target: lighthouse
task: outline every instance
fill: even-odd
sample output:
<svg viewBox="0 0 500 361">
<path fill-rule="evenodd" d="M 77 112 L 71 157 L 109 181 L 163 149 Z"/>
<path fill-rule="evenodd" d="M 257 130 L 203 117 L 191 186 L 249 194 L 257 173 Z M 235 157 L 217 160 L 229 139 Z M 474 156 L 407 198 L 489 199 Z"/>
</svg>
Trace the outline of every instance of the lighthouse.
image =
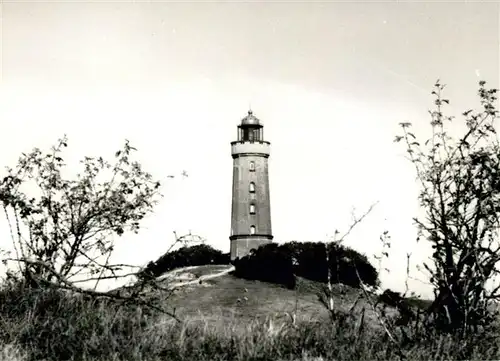
<svg viewBox="0 0 500 361">
<path fill-rule="evenodd" d="M 249 110 L 247 115 L 243 118 L 237 128 L 237 140 L 230 143 L 233 162 L 232 205 L 231 220 L 230 251 L 231 261 L 249 254 L 250 250 L 271 242 L 273 238 L 271 226 L 269 177 L 268 161 L 270 154 L 270 142 L 264 140 L 263 126 L 257 117 Z"/>
</svg>

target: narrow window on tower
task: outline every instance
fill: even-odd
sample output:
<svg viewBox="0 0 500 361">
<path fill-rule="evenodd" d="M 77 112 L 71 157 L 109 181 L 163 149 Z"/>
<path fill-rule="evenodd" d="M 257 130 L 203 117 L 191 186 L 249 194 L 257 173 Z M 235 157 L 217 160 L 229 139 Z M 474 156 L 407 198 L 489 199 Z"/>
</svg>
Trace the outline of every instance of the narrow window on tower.
<svg viewBox="0 0 500 361">
<path fill-rule="evenodd" d="M 252 225 L 250 228 L 250 234 L 253 235 L 254 235 L 256 231 L 255 226 Z"/>
<path fill-rule="evenodd" d="M 255 171 L 255 163 L 254 161 L 250 161 L 249 168 L 250 171 Z"/>
<path fill-rule="evenodd" d="M 255 206 L 254 204 L 250 204 L 250 214 L 255 214 Z"/>
<path fill-rule="evenodd" d="M 255 183 L 253 182 L 251 182 L 249 188 L 249 192 L 251 193 L 255 193 Z"/>
</svg>

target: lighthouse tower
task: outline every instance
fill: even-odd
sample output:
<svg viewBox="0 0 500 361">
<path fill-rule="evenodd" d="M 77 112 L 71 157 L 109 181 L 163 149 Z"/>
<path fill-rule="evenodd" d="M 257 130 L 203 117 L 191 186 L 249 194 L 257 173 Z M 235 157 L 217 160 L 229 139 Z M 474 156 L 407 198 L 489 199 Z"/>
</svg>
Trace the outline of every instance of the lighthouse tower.
<svg viewBox="0 0 500 361">
<path fill-rule="evenodd" d="M 243 257 L 248 254 L 250 250 L 271 242 L 273 238 L 271 229 L 270 196 L 268 172 L 268 160 L 270 153 L 270 142 L 264 141 L 263 132 L 263 126 L 250 109 L 247 116 L 242 119 L 238 129 L 237 141 L 231 142 L 231 150 L 233 161 L 232 213 L 231 223 L 230 250 L 231 261 Z"/>
</svg>

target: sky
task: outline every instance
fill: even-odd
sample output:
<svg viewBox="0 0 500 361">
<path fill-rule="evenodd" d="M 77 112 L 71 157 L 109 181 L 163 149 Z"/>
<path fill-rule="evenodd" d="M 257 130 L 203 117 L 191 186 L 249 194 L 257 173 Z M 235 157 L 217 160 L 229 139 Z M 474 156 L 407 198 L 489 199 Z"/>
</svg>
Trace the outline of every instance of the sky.
<svg viewBox="0 0 500 361">
<path fill-rule="evenodd" d="M 1 79 L 0 88 L 0 166 L 13 166 L 20 154 L 36 146 L 46 149 L 65 133 L 70 139 L 65 161 L 73 168 L 85 154 L 111 158 L 126 138 L 138 149 L 137 157 L 154 177 L 162 181 L 164 198 L 143 224 L 142 232 L 117 239 L 115 260 L 142 265 L 161 256 L 174 241 L 173 232 L 199 234 L 213 247 L 229 252 L 232 170 L 230 142 L 236 139 L 236 127 L 250 108 L 263 123 L 265 138 L 271 142 L 270 173 L 272 225 L 275 242 L 325 240 L 337 230 L 345 233 L 352 220 L 352 209 L 361 215 L 371 204 L 378 202 L 371 214 L 351 233 L 344 243 L 370 257 L 380 252 L 380 234 L 387 229 L 392 237 L 392 250 L 381 275 L 383 286 L 404 291 L 406 276 L 406 253 L 412 252 L 412 290 L 423 295 L 430 294 L 423 275 L 413 269 L 428 257 L 428 246 L 416 242 L 416 230 L 411 219 L 419 213 L 414 169 L 406 158 L 403 145 L 393 143 L 400 122 L 412 121 L 417 132 L 427 129 L 434 81 L 439 78 L 447 85 L 445 95 L 451 100 L 450 115 L 478 106 L 477 81 L 486 80 L 492 87 L 499 87 L 500 4 L 496 2 L 409 2 L 399 1 L 369 2 L 222 2 L 0 1 Z M 8 247 L 10 237 L 4 219 L 0 219 L 0 246 Z"/>
</svg>

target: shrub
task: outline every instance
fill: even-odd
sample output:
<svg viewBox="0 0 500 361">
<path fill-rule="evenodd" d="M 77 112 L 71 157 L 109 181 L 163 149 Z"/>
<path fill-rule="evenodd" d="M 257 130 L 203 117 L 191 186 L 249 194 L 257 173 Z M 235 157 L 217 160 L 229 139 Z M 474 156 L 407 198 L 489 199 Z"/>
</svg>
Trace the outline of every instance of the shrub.
<svg viewBox="0 0 500 361">
<path fill-rule="evenodd" d="M 443 97 L 444 85 L 437 80 L 433 91 L 435 108 L 429 111 L 432 134 L 428 139 L 420 141 L 411 131 L 411 122 L 400 123 L 403 133 L 395 138 L 395 142 L 403 141 L 410 160 L 415 168 L 420 187 L 418 198 L 425 217 L 414 218 L 418 231 L 418 239 L 425 240 L 432 246 L 431 262 L 423 264 L 434 290 L 434 302 L 430 309 L 434 320 L 433 324 L 441 330 L 466 337 L 471 334 L 477 334 L 479 328 L 493 326 L 498 316 L 496 300 L 500 298 L 499 270 L 497 266 L 500 253 L 499 231 L 500 217 L 500 184 L 498 175 L 500 170 L 500 147 L 496 127 L 499 115 L 497 94 L 499 89 L 486 88 L 486 81 L 480 81 L 478 94 L 481 106 L 478 111 L 470 109 L 462 113 L 464 129 L 456 133 L 460 128 L 453 116 L 447 116 L 445 108 L 451 102 Z"/>
<path fill-rule="evenodd" d="M 378 286 L 378 272 L 369 261 L 366 256 L 354 250 L 341 245 L 329 244 L 329 259 L 333 277 L 332 281 L 335 283 L 342 283 L 349 286 L 358 287 L 360 286 L 360 279 L 366 284 L 370 286 Z"/>
<path fill-rule="evenodd" d="M 292 258 L 290 253 L 285 246 L 281 246 L 275 243 L 271 243 L 262 246 L 257 249 L 252 250 L 250 254 L 234 262 L 235 268 L 234 275 L 242 278 L 270 282 L 283 285 L 291 289 L 295 288 L 295 278 L 293 268 Z"/>
<path fill-rule="evenodd" d="M 359 287 L 359 278 L 366 284 L 372 286 L 378 285 L 378 272 L 369 261 L 366 256 L 354 250 L 344 246 L 336 244 L 328 244 L 329 258 L 329 264 L 332 274 L 332 283 L 341 283 L 355 287 Z M 302 243 L 294 241 L 289 243 L 284 244 L 294 261 L 294 271 L 295 275 L 311 280 L 321 282 L 327 282 L 327 276 L 328 268 L 326 260 L 326 248 L 325 243 L 319 242 L 306 242 Z"/>
<path fill-rule="evenodd" d="M 324 243 L 316 242 L 303 242 L 305 243 L 294 242 L 294 243 L 284 245 L 294 256 L 296 260 L 294 267 L 294 273 L 298 276 L 320 282 L 327 282 L 327 276 L 328 268 L 326 260 L 326 249 Z"/>
<path fill-rule="evenodd" d="M 120 236 L 128 231 L 138 232 L 143 218 L 152 212 L 160 197 L 160 182 L 154 181 L 151 175 L 143 170 L 141 164 L 133 159 L 134 148 L 126 141 L 122 149 L 116 152 L 114 161 L 108 161 L 100 157 L 86 157 L 81 161 L 82 169 L 76 177 L 68 178 L 65 170 L 67 166 L 63 159 L 67 140 L 65 136 L 47 153 L 37 148 L 27 154 L 23 152 L 14 168 L 7 168 L 5 176 L 0 176 L 0 203 L 10 230 L 12 245 L 15 252 L 5 251 L 6 257 L 1 261 L 20 266 L 15 277 L 22 278 L 33 287 L 59 286 L 77 288 L 85 281 L 98 281 L 123 276 L 123 266 L 109 263 L 115 248 L 114 235 Z"/>
<path fill-rule="evenodd" d="M 282 284 L 287 284 L 291 278 L 290 274 L 323 283 L 327 282 L 328 272 L 328 265 L 326 259 L 326 244 L 321 242 L 307 242 L 301 243 L 296 241 L 279 245 L 275 243 L 262 246 L 252 252 L 247 256 L 235 262 L 236 270 L 235 275 L 243 278 L 267 281 Z M 329 244 L 328 248 L 329 254 L 329 265 L 332 272 L 332 282 L 344 284 L 355 287 L 360 287 L 359 278 L 366 284 L 372 286 L 378 285 L 378 273 L 368 260 L 366 256 L 344 246 Z"/>
<path fill-rule="evenodd" d="M 206 265 L 213 264 L 230 264 L 230 258 L 229 253 L 224 253 L 207 245 L 202 244 L 189 247 L 183 247 L 175 251 L 169 252 L 160 257 L 157 261 L 148 263 L 146 267 L 140 272 L 139 277 L 157 277 L 171 270 L 182 267 Z"/>
</svg>

